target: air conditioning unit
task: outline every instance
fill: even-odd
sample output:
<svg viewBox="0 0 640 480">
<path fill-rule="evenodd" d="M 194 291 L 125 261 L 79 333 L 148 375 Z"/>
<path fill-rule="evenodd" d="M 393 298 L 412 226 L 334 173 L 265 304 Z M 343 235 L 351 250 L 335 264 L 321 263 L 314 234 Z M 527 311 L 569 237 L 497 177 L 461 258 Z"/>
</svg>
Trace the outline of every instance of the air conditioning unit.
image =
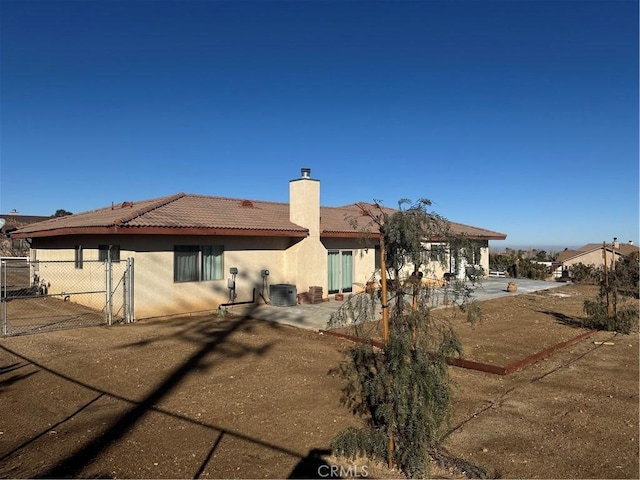
<svg viewBox="0 0 640 480">
<path fill-rule="evenodd" d="M 295 285 L 291 284 L 271 284 L 269 290 L 270 304 L 276 306 L 293 306 L 297 305 L 297 290 Z"/>
</svg>

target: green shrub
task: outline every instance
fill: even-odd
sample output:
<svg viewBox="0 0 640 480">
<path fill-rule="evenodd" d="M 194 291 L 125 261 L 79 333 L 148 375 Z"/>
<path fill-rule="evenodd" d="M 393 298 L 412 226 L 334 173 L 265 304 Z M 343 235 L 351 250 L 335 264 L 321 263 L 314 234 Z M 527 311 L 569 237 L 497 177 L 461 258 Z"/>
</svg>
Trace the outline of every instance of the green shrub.
<svg viewBox="0 0 640 480">
<path fill-rule="evenodd" d="M 621 294 L 636 298 L 640 298 L 640 265 L 638 252 L 635 252 L 630 255 L 621 259 L 616 264 L 613 277 L 616 287 Z"/>
<path fill-rule="evenodd" d="M 594 329 L 619 332 L 625 334 L 629 334 L 638 330 L 638 318 L 640 313 L 637 307 L 632 305 L 625 305 L 613 312 L 612 316 L 608 315 L 607 305 L 601 299 L 594 301 L 586 300 L 584 303 L 584 310 L 588 317 L 582 321 L 583 327 Z"/>
<path fill-rule="evenodd" d="M 585 327 L 628 334 L 637 330 L 639 313 L 637 301 L 638 295 L 638 258 L 636 254 L 622 259 L 616 264 L 615 269 L 607 270 L 606 279 L 603 267 L 596 268 L 592 266 L 590 271 L 585 267 L 580 267 L 577 271 L 596 277 L 600 286 L 597 299 L 585 301 L 583 308 L 588 317 L 582 322 Z M 632 296 L 634 300 L 627 298 Z"/>
<path fill-rule="evenodd" d="M 597 267 L 593 265 L 586 265 L 582 263 L 578 263 L 569 267 L 570 276 L 573 282 L 585 284 L 598 284 L 603 281 L 604 275 L 603 266 Z"/>
</svg>

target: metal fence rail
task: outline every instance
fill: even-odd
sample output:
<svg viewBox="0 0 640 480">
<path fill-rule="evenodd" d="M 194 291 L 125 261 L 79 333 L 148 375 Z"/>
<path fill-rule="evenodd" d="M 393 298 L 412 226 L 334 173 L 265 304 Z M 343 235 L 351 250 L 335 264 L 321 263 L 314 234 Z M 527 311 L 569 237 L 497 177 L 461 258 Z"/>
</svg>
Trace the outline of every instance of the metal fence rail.
<svg viewBox="0 0 640 480">
<path fill-rule="evenodd" d="M 133 321 L 133 259 L 128 259 L 120 262 L 102 261 L 85 261 L 79 265 L 73 261 L 31 261 L 27 258 L 2 258 L 0 265 L 0 318 L 3 335 L 14 335 L 113 323 Z"/>
</svg>

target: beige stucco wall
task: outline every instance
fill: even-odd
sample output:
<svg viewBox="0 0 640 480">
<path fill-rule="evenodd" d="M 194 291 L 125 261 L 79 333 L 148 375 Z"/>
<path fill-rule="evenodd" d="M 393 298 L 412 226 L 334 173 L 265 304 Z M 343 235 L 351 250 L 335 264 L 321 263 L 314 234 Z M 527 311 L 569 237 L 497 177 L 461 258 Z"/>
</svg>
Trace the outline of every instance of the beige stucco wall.
<svg viewBox="0 0 640 480">
<path fill-rule="evenodd" d="M 43 260 L 67 260 L 65 263 L 40 262 L 40 277 L 50 283 L 50 293 L 90 291 L 104 289 L 104 266 L 91 260 L 98 260 L 98 244 L 120 245 L 122 262 L 114 265 L 114 276 L 124 271 L 125 259 L 133 258 L 135 268 L 135 319 L 216 310 L 220 304 L 229 301 L 228 281 L 230 267 L 236 267 L 239 273 L 236 278 L 236 302 L 251 301 L 253 289 L 256 289 L 256 301 L 261 302 L 261 293 L 268 299 L 268 286 L 279 283 L 295 284 L 299 293 L 306 292 L 310 286 L 323 286 L 324 297 L 328 296 L 327 258 L 329 250 L 353 250 L 353 292 L 359 292 L 375 274 L 375 241 L 364 244 L 362 239 L 352 238 L 319 239 L 311 236 L 299 241 L 287 238 L 174 236 L 125 236 L 81 237 L 67 238 L 65 242 L 59 239 L 39 239 L 34 244 L 32 259 Z M 224 279 L 208 281 L 174 283 L 174 245 L 221 245 L 224 249 Z M 101 295 L 72 295 L 70 300 L 99 309 L 105 304 Z M 441 279 L 443 274 L 449 268 L 432 263 L 422 270 L 427 278 Z M 84 269 L 75 269 L 73 245 L 82 244 L 84 252 Z M 482 264 L 488 273 L 488 247 L 482 247 Z M 270 270 L 266 284 L 261 275 L 261 270 Z M 121 296 L 117 295 L 116 302 L 121 302 Z"/>
<path fill-rule="evenodd" d="M 255 300 L 260 302 L 260 294 L 268 295 L 268 284 L 279 283 L 289 283 L 288 275 L 283 267 L 286 250 L 290 240 L 282 238 L 219 237 L 169 237 L 156 239 L 157 245 L 148 245 L 148 251 L 137 251 L 135 261 L 136 301 L 136 315 L 140 318 L 169 315 L 190 312 L 216 310 L 219 305 L 230 301 L 228 281 L 231 277 L 230 268 L 234 267 L 239 270 L 235 280 L 235 302 L 251 301 L 253 297 L 253 289 L 256 289 Z M 199 245 L 223 245 L 224 278 L 218 280 L 174 283 L 173 279 L 174 257 L 174 245 Z M 266 283 L 261 274 L 262 270 L 270 270 Z"/>
<path fill-rule="evenodd" d="M 307 291 L 310 286 L 323 286 L 323 292 L 326 292 L 327 279 L 326 271 L 327 253 L 326 249 L 320 240 L 320 182 L 310 178 L 299 178 L 289 182 L 290 210 L 290 221 L 296 224 L 308 229 L 308 236 L 290 247 L 286 252 L 284 265 L 288 281 L 282 283 L 296 284 L 298 294 Z"/>
<path fill-rule="evenodd" d="M 602 248 L 595 250 L 578 256 L 567 260 L 563 262 L 563 267 L 570 267 L 577 264 L 581 263 L 585 265 L 603 266 L 604 262 L 603 252 Z M 608 250 L 607 253 L 607 265 L 611 266 L 612 259 L 616 263 L 622 257 L 617 251 L 614 258 L 612 252 Z"/>
<path fill-rule="evenodd" d="M 119 243 L 113 239 L 106 236 L 99 239 L 88 236 L 78 236 L 73 239 L 72 248 L 69 248 L 68 243 L 59 238 L 47 239 L 36 239 L 30 252 L 32 262 L 31 275 L 37 274 L 40 280 L 46 287 L 49 295 L 100 310 L 104 308 L 107 296 L 105 291 L 106 279 L 106 274 L 104 262 L 98 262 L 98 245 Z M 134 252 L 121 249 L 121 262 L 114 262 L 112 272 L 114 294 L 112 299 L 114 311 L 120 310 L 123 302 L 123 295 L 119 282 L 126 268 L 126 258 L 133 256 Z M 83 265 L 81 269 L 75 268 L 75 256 L 74 245 L 83 245 Z"/>
<path fill-rule="evenodd" d="M 287 272 L 286 281 L 277 283 L 290 283 L 297 285 L 297 293 L 307 292 L 310 286 L 322 286 L 325 294 L 327 290 L 327 251 L 317 237 L 309 237 L 291 246 L 287 251 L 285 255 L 285 271 Z"/>
<path fill-rule="evenodd" d="M 104 289 L 104 265 L 93 261 L 98 259 L 98 244 L 116 244 L 121 246 L 122 267 L 126 258 L 133 258 L 135 269 L 135 315 L 137 319 L 217 309 L 219 304 L 229 302 L 228 280 L 230 267 L 239 268 L 236 280 L 236 302 L 252 300 L 252 289 L 256 287 L 256 299 L 260 298 L 264 284 L 260 271 L 269 270 L 268 283 L 291 283 L 284 267 L 284 256 L 290 241 L 286 238 L 262 238 L 240 237 L 141 236 L 134 238 L 111 238 L 101 237 L 99 241 L 90 238 L 76 237 L 72 243 L 84 245 L 84 269 L 74 269 L 74 248 L 62 248 L 63 243 L 54 241 L 40 241 L 40 248 L 33 249 L 32 258 L 43 261 L 39 266 L 42 278 L 51 283 L 50 293 Z M 174 283 L 174 245 L 222 245 L 224 249 L 224 278 L 220 280 Z M 95 308 L 101 308 L 104 304 L 101 296 L 89 296 L 73 295 L 71 300 Z M 65 263 L 46 262 L 52 260 L 65 260 Z"/>
</svg>

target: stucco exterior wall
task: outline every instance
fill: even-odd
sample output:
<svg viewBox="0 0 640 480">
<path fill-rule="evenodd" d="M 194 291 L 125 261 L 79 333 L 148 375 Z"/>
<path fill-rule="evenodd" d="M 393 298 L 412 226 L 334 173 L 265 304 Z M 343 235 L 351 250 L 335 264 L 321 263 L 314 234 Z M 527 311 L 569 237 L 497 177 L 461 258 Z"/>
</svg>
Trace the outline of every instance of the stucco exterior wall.
<svg viewBox="0 0 640 480">
<path fill-rule="evenodd" d="M 288 279 L 287 283 L 296 284 L 298 293 L 306 292 L 310 286 L 322 286 L 325 293 L 327 286 L 327 253 L 326 249 L 320 240 L 320 183 L 316 180 L 306 177 L 289 181 L 290 205 L 290 221 L 308 229 L 308 236 L 290 247 L 286 253 L 284 266 Z"/>
<path fill-rule="evenodd" d="M 309 237 L 301 241 L 290 247 L 286 253 L 285 260 L 285 270 L 287 273 L 286 281 L 280 283 L 290 283 L 297 285 L 297 293 L 307 292 L 311 286 L 322 286 L 325 294 L 327 290 L 327 251 L 323 245 L 317 237 Z"/>
<path fill-rule="evenodd" d="M 229 279 L 231 266 L 237 268 L 235 302 L 252 301 L 255 287 L 255 301 L 262 302 L 261 294 L 268 300 L 269 285 L 284 283 L 296 285 L 298 293 L 306 292 L 310 286 L 323 286 L 324 296 L 328 296 L 328 250 L 349 250 L 353 252 L 353 291 L 359 293 L 376 274 L 376 241 L 370 240 L 366 246 L 359 238 L 335 238 L 322 240 L 312 236 L 298 241 L 283 237 L 242 237 L 164 236 L 147 235 L 135 236 L 122 235 L 97 237 L 84 236 L 35 240 L 31 259 L 42 261 L 39 274 L 45 281 L 50 282 L 50 293 L 104 290 L 104 265 L 98 262 L 98 245 L 111 244 L 120 246 L 121 263 L 115 265 L 114 276 L 124 271 L 125 259 L 134 259 L 134 282 L 135 310 L 134 315 L 137 319 L 217 310 L 219 305 L 230 301 Z M 210 245 L 223 247 L 223 279 L 192 282 L 174 282 L 174 249 L 176 245 Z M 422 269 L 426 279 L 439 280 L 448 269 L 448 258 L 444 266 L 434 261 Z M 74 295 L 71 300 L 100 310 L 104 305 L 104 297 L 99 295 Z M 82 245 L 84 264 L 82 270 L 74 267 L 74 245 Z M 488 273 L 488 245 L 481 248 L 483 266 Z M 48 264 L 46 260 L 67 261 L 59 264 Z M 269 275 L 265 280 L 260 273 L 268 269 Z"/>
<path fill-rule="evenodd" d="M 30 253 L 31 265 L 31 278 L 37 275 L 40 283 L 46 286 L 47 294 L 54 296 L 98 310 L 103 310 L 107 299 L 106 290 L 106 272 L 104 262 L 99 261 L 98 245 L 117 243 L 112 238 L 104 237 L 98 239 L 88 236 L 79 236 L 74 238 L 71 246 L 59 238 L 34 239 Z M 124 273 L 126 266 L 125 258 L 134 256 L 134 252 L 122 249 L 121 254 L 122 262 L 114 262 L 112 270 L 113 287 L 113 307 L 116 312 L 122 307 L 123 297 L 118 283 Z M 83 263 L 82 268 L 76 268 L 74 245 L 83 245 Z"/>
<path fill-rule="evenodd" d="M 230 268 L 235 267 L 238 271 L 235 280 L 236 302 L 252 301 L 255 287 L 255 301 L 261 301 L 260 294 L 268 295 L 268 284 L 279 283 L 290 283 L 283 265 L 289 239 L 282 238 L 222 237 L 169 237 L 155 239 L 156 245 L 148 245 L 148 250 L 136 252 L 135 269 L 135 310 L 138 318 L 171 315 L 183 313 L 214 310 L 221 304 L 231 301 L 228 282 L 231 277 Z M 175 245 L 218 245 L 224 247 L 223 262 L 223 279 L 192 282 L 174 282 L 174 254 L 173 250 Z M 261 275 L 262 270 L 269 270 L 269 275 L 265 281 Z"/>
<path fill-rule="evenodd" d="M 603 251 L 602 248 L 586 253 L 567 260 L 563 262 L 563 267 L 569 267 L 581 263 L 585 265 L 603 266 L 604 263 Z M 607 264 L 610 268 L 612 260 L 616 263 L 622 257 L 617 251 L 614 258 L 612 252 L 608 250 L 607 253 Z"/>
<path fill-rule="evenodd" d="M 236 302 L 252 300 L 254 287 L 257 301 L 266 283 L 291 283 L 284 267 L 284 258 L 290 239 L 283 238 L 155 236 L 123 237 L 115 238 L 101 237 L 98 241 L 89 237 L 78 237 L 73 240 L 74 245 L 83 245 L 83 269 L 74 268 L 74 249 L 57 240 L 40 240 L 32 255 L 32 259 L 43 260 L 40 264 L 41 277 L 52 284 L 50 293 L 71 292 L 79 284 L 84 291 L 104 289 L 104 265 L 98 262 L 98 244 L 109 244 L 120 245 L 121 265 L 126 258 L 134 258 L 135 273 L 134 277 L 135 315 L 137 319 L 217 309 L 218 305 L 229 301 L 229 269 L 234 266 L 239 270 L 236 279 Z M 174 245 L 222 245 L 223 249 L 223 279 L 197 282 L 174 282 Z M 104 304 L 103 297 L 74 295 L 71 300 L 95 308 L 102 308 Z M 261 275 L 261 270 L 269 270 L 270 275 L 265 283 Z M 51 263 L 55 261 L 67 261 L 63 263 Z"/>
</svg>

